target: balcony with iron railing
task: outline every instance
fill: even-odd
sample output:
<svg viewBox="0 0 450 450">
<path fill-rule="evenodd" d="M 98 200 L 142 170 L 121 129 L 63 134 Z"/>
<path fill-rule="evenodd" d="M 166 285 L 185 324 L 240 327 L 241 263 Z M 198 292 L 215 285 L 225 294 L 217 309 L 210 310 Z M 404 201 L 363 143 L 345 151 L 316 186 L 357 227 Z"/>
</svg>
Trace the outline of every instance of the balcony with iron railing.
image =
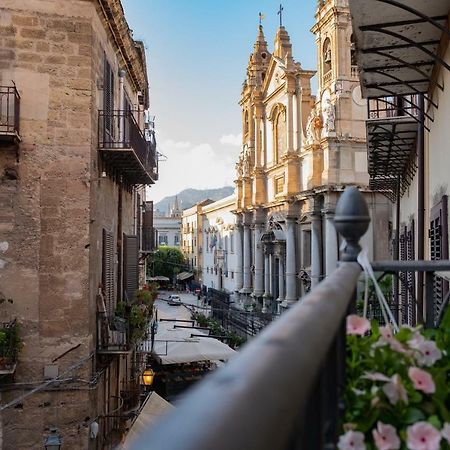
<svg viewBox="0 0 450 450">
<path fill-rule="evenodd" d="M 150 428 L 144 431 L 131 447 L 132 450 L 174 450 L 182 448 L 186 450 L 290 450 L 294 449 L 311 450 L 336 449 L 338 435 L 342 432 L 342 421 L 344 410 L 343 395 L 347 380 L 345 316 L 356 309 L 356 293 L 361 271 L 357 258 L 361 250 L 359 241 L 369 227 L 370 219 L 368 207 L 363 197 L 355 187 L 347 188 L 336 206 L 335 227 L 345 243 L 338 268 L 308 294 L 254 338 L 224 367 L 200 383 L 179 401 L 176 409 Z M 424 303 L 417 302 L 417 321 L 431 327 L 437 325 L 432 283 L 437 271 L 450 271 L 450 261 L 385 261 L 371 264 L 375 271 L 392 273 L 407 272 L 421 272 L 426 274 Z M 441 304 L 440 310 L 446 306 Z"/>
<path fill-rule="evenodd" d="M 0 144 L 16 144 L 21 141 L 20 134 L 20 96 L 15 86 L 0 86 Z"/>
<path fill-rule="evenodd" d="M 11 375 L 15 373 L 19 353 L 22 343 L 19 334 L 19 325 L 15 319 L 7 322 L 0 322 L 0 376 Z"/>
<path fill-rule="evenodd" d="M 370 187 L 375 190 L 384 191 L 394 202 L 398 193 L 404 192 L 411 182 L 414 176 L 416 168 L 415 160 L 416 152 L 416 139 L 420 121 L 419 95 L 404 95 L 400 96 L 390 96 L 368 99 L 368 119 L 366 123 L 368 151 L 368 168 L 370 179 Z"/>
<path fill-rule="evenodd" d="M 126 320 L 120 317 L 108 317 L 107 312 L 97 312 L 97 354 L 119 354 L 128 353 L 132 347 L 129 345 L 128 330 L 128 324 Z"/>
<path fill-rule="evenodd" d="M 134 185 L 139 184 L 153 184 L 158 178 L 158 154 L 156 150 L 156 142 L 153 130 L 141 130 L 134 116 L 133 111 L 117 110 L 112 111 L 100 110 L 99 115 L 98 132 L 99 150 L 106 165 L 119 173 L 127 183 Z"/>
</svg>

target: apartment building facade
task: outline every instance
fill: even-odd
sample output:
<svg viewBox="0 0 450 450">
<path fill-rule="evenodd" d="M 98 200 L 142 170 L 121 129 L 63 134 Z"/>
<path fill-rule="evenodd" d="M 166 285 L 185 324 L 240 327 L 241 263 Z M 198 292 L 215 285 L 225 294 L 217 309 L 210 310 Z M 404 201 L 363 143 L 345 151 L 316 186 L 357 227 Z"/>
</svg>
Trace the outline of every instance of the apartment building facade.
<svg viewBox="0 0 450 450">
<path fill-rule="evenodd" d="M 151 251 L 152 233 L 144 186 L 157 180 L 157 157 L 154 131 L 144 118 L 149 102 L 144 44 L 133 39 L 119 0 L 20 2 L 5 0 L 0 7 L 1 46 L 0 51 L 0 204 L 0 285 L 2 329 L 7 331 L 12 323 L 19 324 L 20 345 L 16 343 L 16 359 L 0 374 L 2 412 L 0 422 L 2 449 L 42 448 L 48 436 L 59 436 L 64 444 L 63 449 L 111 449 L 120 439 L 139 400 L 139 369 L 127 331 L 114 322 L 117 301 L 132 302 L 144 273 L 144 251 Z"/>
</svg>

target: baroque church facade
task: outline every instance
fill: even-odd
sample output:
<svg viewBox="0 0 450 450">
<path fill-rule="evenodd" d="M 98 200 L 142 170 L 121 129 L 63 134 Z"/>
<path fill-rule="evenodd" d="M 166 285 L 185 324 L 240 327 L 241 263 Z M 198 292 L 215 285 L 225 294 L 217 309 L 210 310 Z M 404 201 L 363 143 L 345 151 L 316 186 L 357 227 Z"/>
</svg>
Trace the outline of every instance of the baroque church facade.
<svg viewBox="0 0 450 450">
<path fill-rule="evenodd" d="M 365 195 L 372 217 L 376 217 L 363 241 L 370 258 L 385 259 L 389 241 L 389 203 L 383 196 L 368 189 L 367 157 L 365 123 L 367 107 L 361 96 L 357 70 L 353 60 L 351 21 L 347 0 L 319 1 L 313 32 L 316 36 L 318 92 L 317 96 L 312 96 L 310 81 L 317 72 L 303 69 L 300 63 L 294 60 L 288 31 L 281 25 L 276 34 L 273 51 L 269 51 L 261 24 L 249 61 L 240 101 L 242 110 L 243 132 L 242 149 L 236 167 L 236 214 L 235 237 L 236 245 L 235 300 L 240 306 L 262 308 L 262 312 L 277 312 L 290 306 L 337 266 L 340 243 L 333 222 L 335 206 L 340 194 L 347 185 L 357 185 Z"/>
</svg>

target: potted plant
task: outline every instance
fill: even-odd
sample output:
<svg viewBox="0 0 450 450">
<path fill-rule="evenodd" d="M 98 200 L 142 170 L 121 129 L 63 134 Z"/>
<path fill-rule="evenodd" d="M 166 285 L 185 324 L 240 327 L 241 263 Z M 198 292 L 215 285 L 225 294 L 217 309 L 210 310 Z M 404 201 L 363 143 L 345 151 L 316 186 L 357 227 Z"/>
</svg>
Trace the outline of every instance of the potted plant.
<svg viewBox="0 0 450 450">
<path fill-rule="evenodd" d="M 417 327 L 402 326 L 396 335 L 389 325 L 380 327 L 376 321 L 370 322 L 366 319 L 354 315 L 347 317 L 347 383 L 344 396 L 345 410 L 342 431 L 338 444 L 338 450 L 450 450 L 450 364 L 447 352 L 450 350 L 450 310 L 448 308 L 439 328 L 427 330 Z"/>
</svg>

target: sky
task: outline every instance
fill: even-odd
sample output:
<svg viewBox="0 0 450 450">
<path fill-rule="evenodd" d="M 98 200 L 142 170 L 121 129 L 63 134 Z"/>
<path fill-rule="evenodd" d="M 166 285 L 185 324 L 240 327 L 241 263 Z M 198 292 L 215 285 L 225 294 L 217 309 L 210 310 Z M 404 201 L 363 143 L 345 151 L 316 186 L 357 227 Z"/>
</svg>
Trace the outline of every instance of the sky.
<svg viewBox="0 0 450 450">
<path fill-rule="evenodd" d="M 279 23 L 279 0 L 121 0 L 134 38 L 144 41 L 146 50 L 150 88 L 150 114 L 156 117 L 155 122 L 158 151 L 168 158 L 159 164 L 159 181 L 149 189 L 149 199 L 157 202 L 166 196 L 173 195 L 187 188 L 216 188 L 234 184 L 235 168 L 241 145 L 241 111 L 238 104 L 249 58 L 257 35 L 260 12 L 264 14 L 263 27 L 270 51 Z M 284 0 L 283 5 L 283 24 L 291 37 L 294 59 L 300 62 L 304 69 L 316 69 L 316 51 L 314 39 L 310 29 L 314 22 L 314 14 L 317 0 Z"/>
</svg>

